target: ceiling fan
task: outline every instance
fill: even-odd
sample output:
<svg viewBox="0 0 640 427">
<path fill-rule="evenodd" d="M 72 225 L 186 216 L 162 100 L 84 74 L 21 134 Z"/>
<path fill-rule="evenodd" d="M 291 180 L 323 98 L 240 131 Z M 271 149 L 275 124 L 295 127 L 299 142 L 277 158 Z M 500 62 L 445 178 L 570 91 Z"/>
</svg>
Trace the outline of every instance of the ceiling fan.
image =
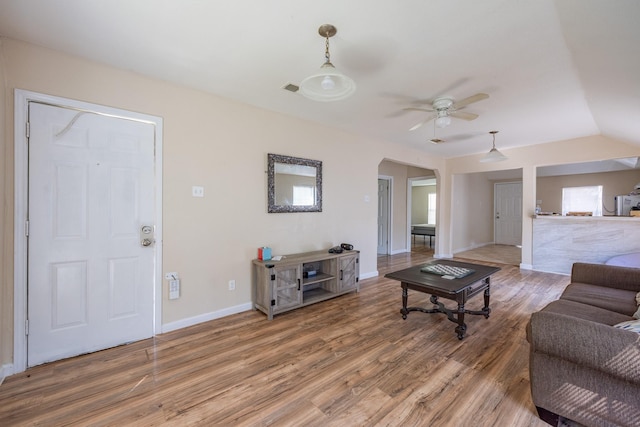
<svg viewBox="0 0 640 427">
<path fill-rule="evenodd" d="M 405 111 L 419 111 L 432 113 L 424 120 L 410 128 L 411 131 L 415 130 L 430 121 L 435 119 L 435 126 L 442 128 L 448 126 L 451 122 L 451 117 L 457 118 L 470 121 L 476 119 L 479 115 L 472 113 L 459 111 L 468 105 L 488 98 L 489 94 L 479 93 L 456 102 L 454 98 L 446 96 L 436 98 L 432 101 L 431 108 L 425 107 L 424 108 L 412 107 L 404 108 Z"/>
</svg>

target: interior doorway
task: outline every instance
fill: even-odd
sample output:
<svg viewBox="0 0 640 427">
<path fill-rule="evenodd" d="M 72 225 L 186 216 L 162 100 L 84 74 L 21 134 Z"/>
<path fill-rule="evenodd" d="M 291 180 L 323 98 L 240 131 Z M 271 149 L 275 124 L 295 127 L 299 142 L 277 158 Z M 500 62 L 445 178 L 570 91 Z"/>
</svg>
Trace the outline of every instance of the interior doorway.
<svg viewBox="0 0 640 427">
<path fill-rule="evenodd" d="M 411 251 L 428 249 L 432 249 L 435 242 L 436 235 L 437 215 L 437 181 L 435 176 L 424 176 L 408 178 L 407 191 L 407 202 L 408 246 L 407 251 Z"/>
</svg>

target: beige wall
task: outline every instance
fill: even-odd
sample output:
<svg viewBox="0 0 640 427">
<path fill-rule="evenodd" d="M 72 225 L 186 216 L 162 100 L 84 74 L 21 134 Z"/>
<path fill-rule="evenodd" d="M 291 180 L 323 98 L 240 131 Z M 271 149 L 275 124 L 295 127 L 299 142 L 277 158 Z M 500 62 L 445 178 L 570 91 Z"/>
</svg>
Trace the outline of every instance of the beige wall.
<svg viewBox="0 0 640 427">
<path fill-rule="evenodd" d="M 3 131 L 0 135 L 0 198 L 3 204 L 0 248 L 3 262 L 0 277 L 0 365 L 12 363 L 13 323 L 13 90 L 17 88 L 160 116 L 164 122 L 163 169 L 163 271 L 178 271 L 182 279 L 181 299 L 168 301 L 164 282 L 162 324 L 184 323 L 251 303 L 251 259 L 256 258 L 256 247 L 269 245 L 277 255 L 324 248 L 346 241 L 361 251 L 361 277 L 376 274 L 377 214 L 377 174 L 394 175 L 394 240 L 392 247 L 401 251 L 407 246 L 407 177 L 425 175 L 424 169 L 434 171 L 438 181 L 438 223 L 437 256 L 452 256 L 451 229 L 472 220 L 468 210 L 459 210 L 454 201 L 462 200 L 465 206 L 475 200 L 474 183 L 463 177 L 454 186 L 452 176 L 501 169 L 522 168 L 524 193 L 523 260 L 530 259 L 531 225 L 530 215 L 535 207 L 535 167 L 546 165 L 638 156 L 640 148 L 601 136 L 555 142 L 547 148 L 538 146 L 503 151 L 510 160 L 497 164 L 478 163 L 479 155 L 445 160 L 396 144 L 386 144 L 200 92 L 8 39 L 0 39 L 0 94 L 3 100 L 0 110 Z M 266 214 L 266 162 L 268 152 L 323 161 L 323 213 Z M 455 247 L 466 247 L 482 239 L 468 231 Z M 193 198 L 190 191 L 193 184 L 205 187 L 205 198 Z M 413 168 L 390 166 L 385 173 L 383 159 L 395 164 L 416 166 L 421 174 L 413 175 Z M 227 282 L 236 279 L 236 291 L 227 291 Z M 467 218 L 454 217 L 454 212 L 465 214 Z"/>
<path fill-rule="evenodd" d="M 435 169 L 442 166 L 443 160 L 427 156 L 422 152 L 359 137 L 336 130 L 200 92 L 9 39 L 1 39 L 0 66 L 3 104 L 0 119 L 5 121 L 0 148 L 2 154 L 0 198 L 3 202 L 1 246 L 4 251 L 0 293 L 0 366 L 12 362 L 13 322 L 13 92 L 16 88 L 163 117 L 163 271 L 177 271 L 182 279 L 181 299 L 169 301 L 163 282 L 162 321 L 164 325 L 188 324 L 215 314 L 227 312 L 251 303 L 251 263 L 259 246 L 270 246 L 277 255 L 327 248 L 347 241 L 361 251 L 360 264 L 361 277 L 376 275 L 377 191 L 378 164 L 386 157 Z M 323 212 L 267 214 L 266 185 L 267 152 L 323 161 Z M 192 198 L 192 185 L 204 186 L 205 198 Z M 236 291 L 228 291 L 228 282 L 236 279 Z"/>
<path fill-rule="evenodd" d="M 584 174 L 549 177 L 541 177 L 537 178 L 536 191 L 536 200 L 542 200 L 541 211 L 562 213 L 562 187 L 568 187 L 591 186 L 603 185 L 603 215 L 615 215 L 615 209 L 614 196 L 619 195 L 628 194 L 640 180 L 640 171 L 636 170 L 623 171 L 589 174 Z"/>
<path fill-rule="evenodd" d="M 459 174 L 453 176 L 453 189 L 454 195 L 452 203 L 452 254 L 487 244 L 493 241 L 493 182 L 481 173 L 473 174 Z"/>
</svg>

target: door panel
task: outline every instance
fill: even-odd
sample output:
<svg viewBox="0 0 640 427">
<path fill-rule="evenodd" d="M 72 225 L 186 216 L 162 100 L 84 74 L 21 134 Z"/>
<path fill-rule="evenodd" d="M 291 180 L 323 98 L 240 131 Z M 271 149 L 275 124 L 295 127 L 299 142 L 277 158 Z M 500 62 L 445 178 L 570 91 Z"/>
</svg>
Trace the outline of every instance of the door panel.
<svg viewBox="0 0 640 427">
<path fill-rule="evenodd" d="M 27 341 L 29 366 L 97 350 L 153 336 L 154 272 L 155 248 L 140 246 L 139 230 L 142 225 L 152 225 L 155 217 L 154 206 L 155 132 L 152 124 L 30 102 L 29 173 L 28 302 L 29 333 Z"/>
<path fill-rule="evenodd" d="M 274 311 L 298 305 L 302 302 L 302 293 L 300 289 L 300 275 L 298 266 L 291 267 L 275 268 L 275 279 L 274 284 L 275 288 L 273 293 L 276 300 Z"/>
<path fill-rule="evenodd" d="M 513 245 L 522 245 L 522 183 L 499 183 L 495 185 L 495 204 L 496 208 L 495 217 L 495 234 L 494 239 L 496 244 Z"/>
</svg>

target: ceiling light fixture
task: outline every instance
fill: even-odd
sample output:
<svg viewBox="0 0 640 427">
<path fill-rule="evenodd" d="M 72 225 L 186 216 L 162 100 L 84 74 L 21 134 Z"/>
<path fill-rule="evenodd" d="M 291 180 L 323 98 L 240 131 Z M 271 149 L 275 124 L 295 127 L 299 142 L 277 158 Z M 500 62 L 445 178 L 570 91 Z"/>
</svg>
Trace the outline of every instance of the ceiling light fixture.
<svg viewBox="0 0 640 427">
<path fill-rule="evenodd" d="M 438 110 L 437 113 L 437 117 L 435 121 L 436 126 L 440 128 L 444 128 L 450 125 L 451 123 L 451 118 L 448 114 L 448 110 Z"/>
<path fill-rule="evenodd" d="M 507 160 L 507 157 L 497 150 L 495 146 L 495 136 L 499 131 L 491 131 L 489 132 L 493 137 L 493 142 L 492 149 L 479 161 L 484 163 L 487 162 L 497 162 Z"/>
<path fill-rule="evenodd" d="M 325 102 L 342 100 L 352 95 L 356 89 L 356 85 L 352 79 L 338 71 L 330 61 L 329 44 L 329 38 L 335 35 L 338 32 L 335 26 L 328 24 L 324 24 L 317 29 L 319 34 L 326 39 L 325 48 L 325 62 L 320 68 L 318 72 L 306 78 L 301 82 L 299 92 L 304 96 L 312 100 Z"/>
</svg>

